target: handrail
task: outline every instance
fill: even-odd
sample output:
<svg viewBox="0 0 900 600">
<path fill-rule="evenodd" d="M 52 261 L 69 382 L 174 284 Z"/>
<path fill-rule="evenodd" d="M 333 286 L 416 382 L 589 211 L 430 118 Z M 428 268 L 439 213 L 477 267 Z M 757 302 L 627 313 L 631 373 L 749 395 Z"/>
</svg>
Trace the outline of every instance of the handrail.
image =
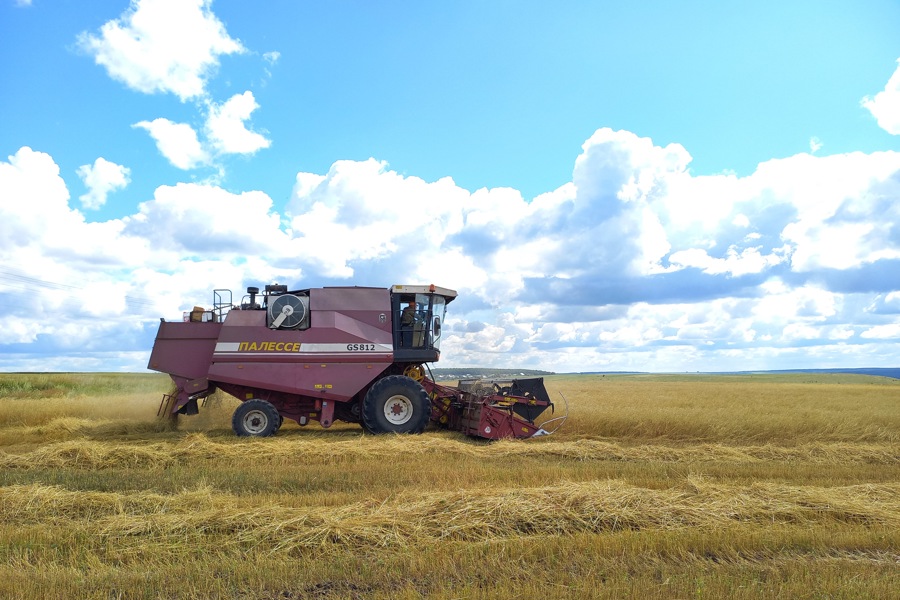
<svg viewBox="0 0 900 600">
<path fill-rule="evenodd" d="M 220 322 L 224 321 L 225 316 L 229 310 L 230 311 L 233 306 L 233 300 L 232 291 L 229 289 L 214 289 L 213 292 L 214 296 L 213 303 L 213 321 Z M 224 292 L 227 292 L 227 300 L 226 302 Z"/>
</svg>

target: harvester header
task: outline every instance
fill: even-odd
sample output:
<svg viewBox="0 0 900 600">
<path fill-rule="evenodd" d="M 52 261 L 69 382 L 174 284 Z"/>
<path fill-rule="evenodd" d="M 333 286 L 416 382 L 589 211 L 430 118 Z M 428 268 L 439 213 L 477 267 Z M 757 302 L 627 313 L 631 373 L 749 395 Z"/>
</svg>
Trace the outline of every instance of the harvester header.
<svg viewBox="0 0 900 600">
<path fill-rule="evenodd" d="M 421 433 L 430 422 L 474 436 L 487 438 L 528 437 L 545 432 L 534 423 L 545 410 L 553 407 L 541 378 L 461 382 L 458 387 L 440 385 L 425 374 L 429 364 L 439 360 L 446 306 L 458 296 L 454 290 L 431 285 L 395 285 L 390 288 L 331 287 L 290 290 L 283 284 L 249 287 L 240 304 L 233 304 L 231 290 L 214 289 L 212 309 L 196 306 L 179 321 L 161 320 L 148 367 L 171 375 L 176 391 L 164 396 L 159 412 L 170 415 L 199 413 L 199 402 L 220 389 L 241 401 L 232 418 L 233 431 L 242 436 L 269 436 L 276 432 L 286 417 L 304 426 L 312 420 L 327 428 L 336 420 L 357 423 L 370 433 Z"/>
</svg>

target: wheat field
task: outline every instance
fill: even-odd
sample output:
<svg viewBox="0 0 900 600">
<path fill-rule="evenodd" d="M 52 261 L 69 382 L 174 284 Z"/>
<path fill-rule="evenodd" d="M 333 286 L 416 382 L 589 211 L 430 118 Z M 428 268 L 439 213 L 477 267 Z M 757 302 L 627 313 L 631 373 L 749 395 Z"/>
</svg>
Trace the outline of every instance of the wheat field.
<svg viewBox="0 0 900 600">
<path fill-rule="evenodd" d="M 0 374 L 0 598 L 219 598 L 223 599 L 440 598 L 896 598 L 900 579 L 900 380 L 852 375 L 593 375 L 548 377 L 544 381 L 560 412 L 567 402 L 570 417 L 555 435 L 530 440 L 487 442 L 436 429 L 419 436 L 369 436 L 353 425 L 299 427 L 288 423 L 271 439 L 238 439 L 229 429 L 235 399 L 213 397 L 196 417 L 183 417 L 175 427 L 154 417 L 169 380 L 159 375 L 69 374 Z"/>
</svg>

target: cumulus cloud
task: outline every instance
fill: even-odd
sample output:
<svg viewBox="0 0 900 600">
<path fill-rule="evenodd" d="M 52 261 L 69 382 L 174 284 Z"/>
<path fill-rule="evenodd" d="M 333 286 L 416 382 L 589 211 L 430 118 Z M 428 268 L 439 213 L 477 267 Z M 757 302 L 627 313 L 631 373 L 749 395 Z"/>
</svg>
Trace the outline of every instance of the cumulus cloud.
<svg viewBox="0 0 900 600">
<path fill-rule="evenodd" d="M 462 295 L 454 309 L 460 312 L 447 354 L 467 364 L 530 364 L 538 354 L 550 365 L 574 360 L 570 348 L 589 348 L 577 360 L 600 367 L 618 360 L 633 366 L 643 352 L 643 369 L 678 368 L 701 356 L 719 353 L 719 360 L 734 366 L 735 348 L 766 347 L 781 348 L 798 340 L 823 345 L 822 353 L 840 361 L 839 343 L 854 343 L 863 329 L 851 299 L 894 289 L 890 278 L 870 275 L 899 265 L 898 211 L 888 200 L 900 193 L 900 156 L 896 153 L 856 153 L 819 158 L 807 154 L 763 163 L 752 176 L 693 176 L 687 169 L 691 156 L 679 145 L 660 147 L 632 133 L 600 129 L 586 143 L 574 166 L 572 182 L 529 203 L 514 190 L 463 190 L 448 179 L 432 183 L 399 175 L 377 161 L 337 162 L 326 175 L 298 173 L 290 211 L 293 243 L 302 245 L 311 273 L 347 279 L 377 273 L 393 282 L 389 267 L 432 280 L 436 268 L 442 285 L 459 288 Z M 481 300 L 471 314 L 463 297 Z M 512 356 L 495 357 L 497 348 L 508 349 Z M 467 323 L 490 323 L 472 331 Z"/>
<path fill-rule="evenodd" d="M 279 216 L 271 211 L 271 200 L 259 192 L 234 195 L 216 187 L 187 184 L 162 188 L 132 216 L 100 222 L 86 222 L 82 214 L 69 205 L 70 194 L 51 156 L 25 147 L 0 164 L 0 325 L 1 344 L 29 344 L 55 357 L 56 363 L 44 362 L 43 370 L 84 360 L 81 364 L 95 364 L 113 348 L 136 361 L 126 365 L 133 370 L 142 369 L 160 316 L 175 317 L 197 303 L 210 302 L 212 288 L 225 287 L 240 291 L 245 285 L 245 276 L 251 282 L 296 279 L 301 274 L 295 263 L 290 269 L 274 266 L 281 248 L 276 245 L 267 253 L 267 245 L 247 233 L 256 230 L 266 239 L 279 234 Z M 115 369 L 111 362 L 104 368 Z"/>
<path fill-rule="evenodd" d="M 295 251 L 328 277 L 351 277 L 357 272 L 353 265 L 364 265 L 369 277 L 377 277 L 382 269 L 380 261 L 390 259 L 383 267 L 385 277 L 392 263 L 411 275 L 418 275 L 416 261 L 418 257 L 435 255 L 443 239 L 461 227 L 461 206 L 469 195 L 447 178 L 429 184 L 416 177 L 404 177 L 388 169 L 385 163 L 370 159 L 366 161 L 337 161 L 325 176 L 304 173 L 298 174 L 292 198 L 287 208 Z"/>
<path fill-rule="evenodd" d="M 88 223 L 80 212 L 69 206 L 70 194 L 59 172 L 59 168 L 49 155 L 23 147 L 6 162 L 0 162 L 0 263 L 7 265 L 18 265 L 38 273 L 64 273 L 60 269 L 47 267 L 53 261 L 63 259 L 66 265 L 76 271 L 66 273 L 66 279 L 81 279 L 80 270 L 86 263 L 101 269 L 114 265 L 118 268 L 130 265 L 130 261 L 141 261 L 146 255 L 145 240 L 122 236 L 124 225 L 120 220 Z"/>
<path fill-rule="evenodd" d="M 99 156 L 92 165 L 82 165 L 77 169 L 77 173 L 89 191 L 79 197 L 85 209 L 97 209 L 103 206 L 106 202 L 108 194 L 117 190 L 124 189 L 130 182 L 130 169 L 109 161 Z"/>
<path fill-rule="evenodd" d="M 890 78 L 883 91 L 879 92 L 873 97 L 866 96 L 862 101 L 862 105 L 875 117 L 879 127 L 894 135 L 900 135 L 900 59 L 898 59 L 898 67 Z"/>
<path fill-rule="evenodd" d="M 220 56 L 244 52 L 243 44 L 228 35 L 224 25 L 211 11 L 212 0 L 132 0 L 129 9 L 118 18 L 104 23 L 97 34 L 83 32 L 78 39 L 80 47 L 93 56 L 97 64 L 103 66 L 111 77 L 142 93 L 173 93 L 183 101 L 204 96 L 206 81 L 217 68 Z"/>
<path fill-rule="evenodd" d="M 776 193 L 773 199 L 791 205 L 797 216 L 785 223 L 780 235 L 788 243 L 793 271 L 806 272 L 828 268 L 846 270 L 883 260 L 900 258 L 895 229 L 900 210 L 893 199 L 900 190 L 898 179 L 898 155 L 892 152 L 867 154 L 857 153 L 819 158 L 803 155 L 761 165 L 758 173 L 761 181 L 772 181 L 770 189 Z"/>
<path fill-rule="evenodd" d="M 124 295 L 127 284 L 114 282 L 109 274 L 122 269 L 132 269 L 148 252 L 143 241 L 122 235 L 122 224 L 115 220 L 88 224 L 81 214 L 69 206 L 69 193 L 54 161 L 49 155 L 24 147 L 0 164 L 0 295 L 4 309 L 0 321 L 0 337 L 7 343 L 31 343 L 51 334 L 60 343 L 65 340 L 81 340 L 112 327 L 115 315 L 125 309 Z M 96 321 L 97 312 L 106 312 L 108 320 Z M 127 324 L 122 335 L 134 328 Z"/>
<path fill-rule="evenodd" d="M 206 128 L 211 145 L 219 152 L 226 153 L 252 154 L 261 149 L 269 147 L 270 141 L 260 134 L 247 129 L 245 123 L 259 106 L 256 102 L 252 92 L 248 91 L 235 95 L 221 105 L 210 103 Z"/>
<path fill-rule="evenodd" d="M 856 153 L 820 157 L 804 154 L 763 163 L 750 175 L 695 176 L 689 171 L 690 155 L 681 145 L 659 146 L 632 133 L 601 128 L 587 141 L 573 164 L 572 181 L 529 202 L 514 188 L 463 190 L 450 177 L 431 182 L 400 174 L 379 160 L 338 161 L 325 173 L 297 173 L 290 202 L 280 208 L 262 191 L 233 193 L 211 184 L 162 185 L 132 216 L 91 224 L 69 206 L 69 193 L 51 157 L 24 147 L 0 166 L 0 261 L 41 274 L 39 279 L 70 287 L 47 288 L 12 319 L 0 319 L 0 331 L 11 340 L 34 341 L 51 330 L 47 320 L 64 306 L 71 314 L 64 320 L 71 337 L 149 348 L 158 316 L 170 317 L 211 296 L 209 290 L 279 282 L 298 287 L 343 284 L 386 286 L 396 283 L 434 283 L 459 290 L 460 296 L 451 306 L 443 348 L 446 365 L 518 366 L 562 370 L 677 370 L 848 366 L 848 355 L 859 364 L 882 366 L 870 349 L 883 349 L 882 361 L 895 361 L 900 265 L 900 213 L 895 201 L 900 193 L 900 153 Z M 0 275 L 0 295 L 20 293 L 24 279 Z M 97 296 L 111 308 L 100 323 L 97 318 Z M 131 329 L 109 325 L 128 317 Z"/>
<path fill-rule="evenodd" d="M 212 102 L 208 102 L 208 113 L 205 127 L 206 139 L 202 141 L 193 127 L 185 123 L 176 123 L 164 118 L 138 122 L 133 127 L 147 130 L 156 143 L 158 150 L 173 165 L 184 170 L 188 170 L 213 164 L 218 157 L 227 154 L 252 154 L 261 149 L 269 147 L 270 141 L 260 134 L 248 129 L 245 123 L 258 106 L 251 91 L 236 95 L 221 105 Z"/>
<path fill-rule="evenodd" d="M 781 262 L 785 258 L 776 252 L 763 256 L 758 248 L 745 248 L 739 251 L 732 245 L 724 258 L 711 257 L 703 248 L 693 248 L 672 253 L 669 257 L 669 263 L 680 269 L 691 267 L 697 268 L 707 274 L 715 275 L 726 274 L 737 276 L 754 273 L 759 273 Z"/>
<path fill-rule="evenodd" d="M 42 268 L 47 262 L 46 254 L 53 254 L 59 247 L 59 240 L 69 236 L 71 231 L 82 224 L 81 216 L 68 207 L 69 193 L 59 173 L 59 168 L 49 155 L 24 147 L 14 155 L 8 157 L 8 162 L 0 162 L 0 239 L 0 264 L 6 265 L 27 264 Z M 46 241 L 46 251 L 41 244 Z"/>
<path fill-rule="evenodd" d="M 78 39 L 80 47 L 92 55 L 97 63 L 105 67 L 109 75 L 132 89 L 145 93 L 173 93 L 183 101 L 195 99 L 197 108 L 204 114 L 203 141 L 191 125 L 172 121 L 163 117 L 138 122 L 132 126 L 149 132 L 161 154 L 175 167 L 185 170 L 212 165 L 222 168 L 217 159 L 226 154 L 252 154 L 272 144 L 264 135 L 249 128 L 247 124 L 253 112 L 259 107 L 251 91 L 234 95 L 222 104 L 212 101 L 206 91 L 206 83 L 216 70 L 221 56 L 246 51 L 242 44 L 228 35 L 223 24 L 211 11 L 212 0 L 132 0 L 131 6 L 120 18 L 104 23 L 98 34 L 82 33 Z M 280 53 L 274 51 L 263 54 L 266 75 L 270 75 L 268 68 L 278 61 Z"/>
<path fill-rule="evenodd" d="M 874 339 L 896 339 L 900 338 L 900 323 L 891 323 L 893 324 L 880 325 L 872 327 L 864 331 L 859 335 L 863 338 Z"/>
<path fill-rule="evenodd" d="M 891 314 L 900 315 L 900 291 L 896 291 L 885 294 L 878 294 L 866 309 L 867 311 L 878 314 Z"/>
<path fill-rule="evenodd" d="M 161 186 L 155 191 L 153 200 L 139 204 L 139 212 L 126 219 L 124 232 L 149 241 L 159 252 L 169 251 L 176 255 L 194 260 L 217 256 L 226 257 L 264 256 L 273 258 L 285 252 L 286 235 L 280 230 L 280 217 L 272 208 L 272 200 L 262 192 L 232 193 L 213 185 L 180 183 L 174 186 Z M 259 244 L 261 239 L 267 240 L 264 245 Z"/>
<path fill-rule="evenodd" d="M 183 123 L 176 123 L 164 118 L 158 118 L 151 121 L 143 121 L 136 123 L 133 127 L 145 129 L 155 141 L 160 152 L 170 163 L 180 169 L 187 170 L 208 164 L 212 158 L 200 142 L 196 132 L 190 125 Z"/>
</svg>

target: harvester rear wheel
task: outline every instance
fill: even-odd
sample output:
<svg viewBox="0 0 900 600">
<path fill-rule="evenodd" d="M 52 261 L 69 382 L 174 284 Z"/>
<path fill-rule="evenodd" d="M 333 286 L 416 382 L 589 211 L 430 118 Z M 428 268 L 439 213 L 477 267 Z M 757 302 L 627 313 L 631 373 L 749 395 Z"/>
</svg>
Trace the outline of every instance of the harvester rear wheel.
<svg viewBox="0 0 900 600">
<path fill-rule="evenodd" d="M 425 390 L 419 383 L 408 377 L 400 375 L 392 375 L 378 380 L 369 390 L 363 402 L 362 419 L 364 429 L 372 433 L 421 433 L 428 423 L 431 415 L 431 407 L 429 398 Z"/>
<path fill-rule="evenodd" d="M 268 402 L 260 399 L 252 399 L 243 402 L 238 406 L 233 415 L 232 422 L 233 429 L 238 436 L 267 437 L 273 435 L 279 428 L 282 418 L 275 406 Z"/>
</svg>

